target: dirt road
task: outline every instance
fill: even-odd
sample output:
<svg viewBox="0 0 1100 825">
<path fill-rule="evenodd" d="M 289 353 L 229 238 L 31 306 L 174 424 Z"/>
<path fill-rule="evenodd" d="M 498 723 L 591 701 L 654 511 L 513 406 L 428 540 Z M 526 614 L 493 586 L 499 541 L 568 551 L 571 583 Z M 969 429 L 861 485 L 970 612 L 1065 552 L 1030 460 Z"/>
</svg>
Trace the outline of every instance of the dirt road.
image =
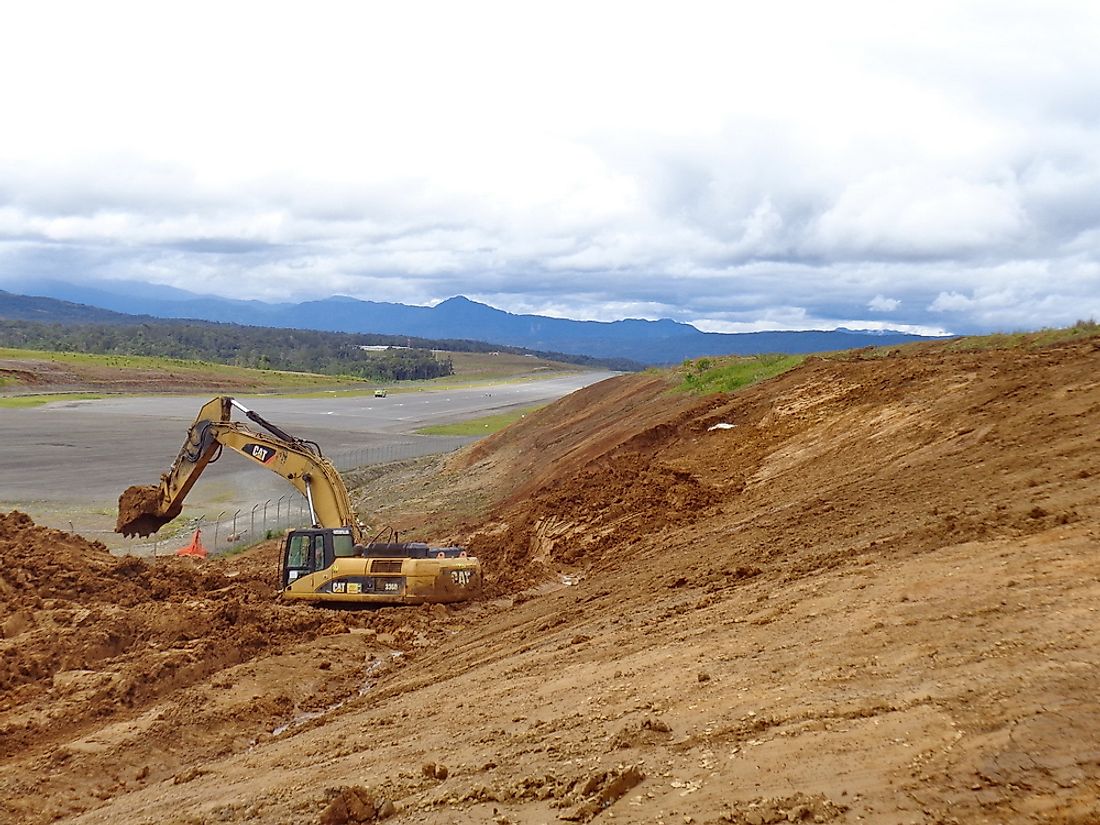
<svg viewBox="0 0 1100 825">
<path fill-rule="evenodd" d="M 476 548 L 491 577 L 489 599 L 469 606 L 330 612 L 278 603 L 271 594 L 274 548 L 198 568 L 176 561 L 150 568 L 9 514 L 0 523 L 4 639 L 0 644 L 0 812 L 13 822 L 147 823 L 300 822 L 550 823 L 1001 822 L 1100 822 L 1100 615 L 1100 435 L 1100 344 L 1091 340 L 1047 349 L 971 352 L 923 346 L 888 358 L 821 359 L 736 395 L 703 399 L 667 394 L 660 375 L 624 377 L 587 388 L 451 459 L 434 479 L 372 479 L 367 486 L 404 492 L 394 511 Z"/>
</svg>

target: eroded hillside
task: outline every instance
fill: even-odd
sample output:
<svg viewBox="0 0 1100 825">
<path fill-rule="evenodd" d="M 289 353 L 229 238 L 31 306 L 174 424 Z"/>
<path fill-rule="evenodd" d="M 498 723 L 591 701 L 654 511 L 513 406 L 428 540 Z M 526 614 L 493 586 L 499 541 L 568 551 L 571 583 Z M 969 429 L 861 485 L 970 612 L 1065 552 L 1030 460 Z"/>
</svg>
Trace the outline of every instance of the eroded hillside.
<svg viewBox="0 0 1100 825">
<path fill-rule="evenodd" d="M 811 361 L 783 376 L 734 395 L 697 399 L 668 392 L 667 378 L 627 376 L 583 390 L 451 460 L 438 478 L 409 490 L 409 507 L 470 543 L 490 571 L 490 599 L 467 607 L 330 613 L 271 600 L 271 549 L 197 569 L 175 561 L 148 569 L 10 515 L 3 520 L 4 583 L 1 808 L 13 821 L 144 822 L 550 822 L 554 820 L 644 822 L 1091 822 L 1100 819 L 1100 715 L 1094 697 L 1099 671 L 1100 344 L 1088 341 L 1045 348 L 961 353 L 928 346 L 881 359 L 872 353 Z M 473 504 L 461 518 L 446 511 L 448 497 Z"/>
</svg>

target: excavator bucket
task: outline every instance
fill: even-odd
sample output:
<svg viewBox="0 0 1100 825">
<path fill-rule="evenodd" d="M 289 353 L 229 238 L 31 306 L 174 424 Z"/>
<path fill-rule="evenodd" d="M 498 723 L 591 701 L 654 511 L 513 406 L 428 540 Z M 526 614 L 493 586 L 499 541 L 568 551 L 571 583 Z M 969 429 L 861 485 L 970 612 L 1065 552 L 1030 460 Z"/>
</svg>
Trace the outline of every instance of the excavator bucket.
<svg viewBox="0 0 1100 825">
<path fill-rule="evenodd" d="M 164 525 L 178 516 L 182 508 L 171 508 L 166 512 L 160 512 L 162 498 L 159 486 L 131 486 L 122 493 L 119 500 L 119 511 L 115 531 L 128 537 L 139 536 L 148 536 L 156 532 Z"/>
</svg>

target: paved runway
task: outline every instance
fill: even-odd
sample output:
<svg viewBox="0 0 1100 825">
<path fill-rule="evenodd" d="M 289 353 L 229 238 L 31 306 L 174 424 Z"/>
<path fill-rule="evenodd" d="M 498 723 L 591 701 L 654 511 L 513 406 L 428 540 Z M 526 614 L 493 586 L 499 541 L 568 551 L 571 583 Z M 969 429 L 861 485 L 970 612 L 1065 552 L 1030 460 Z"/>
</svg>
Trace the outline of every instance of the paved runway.
<svg viewBox="0 0 1100 825">
<path fill-rule="evenodd" d="M 29 409 L 0 409 L 0 510 L 23 509 L 45 523 L 67 527 L 67 521 L 97 525 L 113 515 L 119 493 L 130 485 L 156 483 L 178 452 L 196 412 L 211 396 L 125 397 L 92 401 L 60 402 Z M 329 456 L 352 450 L 427 439 L 412 432 L 428 424 L 452 422 L 553 400 L 611 375 L 601 372 L 538 381 L 456 390 L 431 390 L 393 394 L 383 399 L 367 396 L 299 399 L 268 396 L 239 396 L 240 402 L 296 436 L 315 440 Z M 290 489 L 280 477 L 251 466 L 239 456 L 227 454 L 206 471 L 187 500 L 190 506 L 225 508 L 286 493 Z"/>
</svg>

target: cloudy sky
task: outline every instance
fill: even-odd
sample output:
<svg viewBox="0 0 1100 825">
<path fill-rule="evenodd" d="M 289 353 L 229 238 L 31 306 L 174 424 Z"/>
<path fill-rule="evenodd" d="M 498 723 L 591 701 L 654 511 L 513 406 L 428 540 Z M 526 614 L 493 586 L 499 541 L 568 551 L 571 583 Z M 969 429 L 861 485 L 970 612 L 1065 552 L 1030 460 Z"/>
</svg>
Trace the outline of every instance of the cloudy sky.
<svg viewBox="0 0 1100 825">
<path fill-rule="evenodd" d="M 1076 2 L 567 2 L 233 3 L 4 3 L 0 23 L 0 286 L 29 278 L 142 281 L 237 298 L 297 300 L 339 295 L 428 305 L 458 293 L 512 311 L 602 320 L 669 317 L 715 331 L 847 327 L 963 332 L 1033 328 L 1100 316 L 1100 2 Z"/>
</svg>

